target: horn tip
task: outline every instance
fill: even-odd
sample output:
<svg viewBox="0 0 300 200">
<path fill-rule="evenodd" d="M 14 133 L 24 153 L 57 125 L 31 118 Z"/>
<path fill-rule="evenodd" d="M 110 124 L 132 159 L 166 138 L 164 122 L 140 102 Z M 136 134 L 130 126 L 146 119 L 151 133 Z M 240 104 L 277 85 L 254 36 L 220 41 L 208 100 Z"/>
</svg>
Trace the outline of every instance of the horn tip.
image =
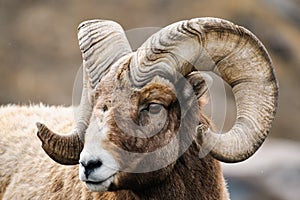
<svg viewBox="0 0 300 200">
<path fill-rule="evenodd" d="M 36 122 L 36 125 L 39 130 L 43 127 L 43 124 L 39 122 Z"/>
</svg>

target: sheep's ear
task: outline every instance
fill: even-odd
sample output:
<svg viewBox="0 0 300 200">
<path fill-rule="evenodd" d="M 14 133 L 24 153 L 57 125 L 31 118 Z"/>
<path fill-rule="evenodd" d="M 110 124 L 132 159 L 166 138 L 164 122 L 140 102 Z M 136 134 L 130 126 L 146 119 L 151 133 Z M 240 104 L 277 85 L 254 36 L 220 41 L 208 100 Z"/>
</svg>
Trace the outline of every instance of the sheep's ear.
<svg viewBox="0 0 300 200">
<path fill-rule="evenodd" d="M 104 20 L 90 20 L 81 23 L 78 28 L 78 38 L 80 49 L 82 54 L 83 62 L 83 66 L 86 74 L 88 78 L 90 87 L 94 89 L 103 76 L 107 73 L 111 65 L 116 62 L 119 58 L 132 52 L 130 45 L 122 28 L 118 23 L 112 21 Z"/>
<path fill-rule="evenodd" d="M 186 77 L 188 81 L 193 89 L 194 94 L 196 97 L 198 99 L 204 95 L 208 90 L 211 85 L 212 85 L 213 79 L 208 74 L 203 72 L 196 71 L 191 73 Z"/>
<path fill-rule="evenodd" d="M 185 77 L 181 78 L 175 86 L 176 87 L 177 95 L 181 107 L 181 111 L 183 111 L 182 115 L 184 116 L 185 115 L 187 111 L 192 110 L 196 112 L 199 112 L 199 105 L 201 97 L 204 97 L 202 103 L 203 101 L 205 105 L 206 99 L 206 95 L 205 95 L 209 88 L 212 84 L 213 79 L 207 74 L 202 72 L 197 71 L 193 72 L 192 72 Z"/>
</svg>

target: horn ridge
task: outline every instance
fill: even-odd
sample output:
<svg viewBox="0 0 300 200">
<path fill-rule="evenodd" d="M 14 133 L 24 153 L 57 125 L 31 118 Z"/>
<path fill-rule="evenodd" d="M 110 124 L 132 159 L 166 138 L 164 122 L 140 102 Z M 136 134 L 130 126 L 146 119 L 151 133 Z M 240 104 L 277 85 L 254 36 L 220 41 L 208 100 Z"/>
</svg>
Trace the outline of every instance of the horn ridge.
<svg viewBox="0 0 300 200">
<path fill-rule="evenodd" d="M 82 57 L 84 61 L 84 67 L 87 71 L 90 84 L 93 90 L 95 88 L 101 78 L 105 75 L 112 64 L 121 57 L 129 53 L 131 53 L 131 49 L 129 43 L 121 26 L 115 22 L 107 20 L 90 20 L 83 23 L 79 25 L 78 32 L 78 36 L 79 46 L 82 53 Z"/>
</svg>

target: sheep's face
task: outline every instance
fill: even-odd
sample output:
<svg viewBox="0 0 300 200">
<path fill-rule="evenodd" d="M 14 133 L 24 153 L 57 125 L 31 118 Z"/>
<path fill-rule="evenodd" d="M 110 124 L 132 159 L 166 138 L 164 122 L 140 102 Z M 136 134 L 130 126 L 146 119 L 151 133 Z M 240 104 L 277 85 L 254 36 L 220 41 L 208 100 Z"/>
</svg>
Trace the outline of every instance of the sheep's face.
<svg viewBox="0 0 300 200">
<path fill-rule="evenodd" d="M 185 117 L 184 123 L 181 118 L 182 112 L 174 84 L 161 77 L 154 77 L 151 81 L 141 88 L 134 87 L 130 82 L 128 68 L 122 68 L 117 71 L 112 70 L 102 79 L 97 88 L 93 112 L 88 129 L 86 130 L 84 147 L 80 157 L 80 166 L 79 171 L 80 179 L 85 182 L 88 188 L 93 191 L 104 191 L 108 189 L 137 188 L 145 187 L 150 184 L 154 184 L 165 179 L 172 170 L 174 163 L 182 151 L 186 148 L 185 143 L 191 142 L 192 137 L 189 132 L 194 133 L 195 127 L 199 122 L 198 112 L 189 112 Z M 180 89 L 186 89 L 183 83 Z M 184 94 L 191 94 L 188 92 L 180 91 Z M 191 101 L 186 101 L 185 104 L 191 104 Z M 183 140 L 183 145 L 179 140 Z M 188 119 L 197 119 L 196 121 Z"/>
</svg>

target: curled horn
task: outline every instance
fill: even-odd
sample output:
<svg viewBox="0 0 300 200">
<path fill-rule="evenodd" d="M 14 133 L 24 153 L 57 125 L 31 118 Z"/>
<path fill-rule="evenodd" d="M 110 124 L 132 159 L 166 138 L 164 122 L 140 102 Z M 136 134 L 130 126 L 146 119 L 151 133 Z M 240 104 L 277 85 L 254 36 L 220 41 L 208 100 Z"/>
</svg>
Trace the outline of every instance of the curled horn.
<svg viewBox="0 0 300 200">
<path fill-rule="evenodd" d="M 203 127 L 198 129 L 198 137 L 201 138 L 203 146 L 210 146 L 212 143 L 210 154 L 215 158 L 224 162 L 238 162 L 246 159 L 256 152 L 265 139 L 270 128 L 276 112 L 278 93 L 278 86 L 271 60 L 263 44 L 249 31 L 228 21 L 215 18 L 198 18 L 190 20 L 178 22 L 164 28 L 149 38 L 137 51 L 136 55 L 132 60 L 134 66 L 131 71 L 132 80 L 136 86 L 141 86 L 150 80 L 151 76 L 161 74 L 171 77 L 175 77 L 176 72 L 186 76 L 194 70 L 209 70 L 217 72 L 231 87 L 236 101 L 237 113 L 237 117 L 232 129 L 223 134 L 217 134 L 208 128 L 202 133 Z M 198 67 L 196 63 L 208 56 L 214 61 L 214 65 Z"/>
<path fill-rule="evenodd" d="M 131 52 L 131 49 L 124 32 L 120 25 L 112 21 L 98 20 L 90 20 L 80 24 L 78 28 L 78 34 L 79 46 L 82 54 L 83 62 L 83 88 L 81 100 L 78 113 L 78 119 L 72 132 L 67 135 L 62 135 L 54 133 L 43 124 L 37 123 L 38 130 L 37 134 L 42 143 L 42 147 L 47 154 L 55 161 L 61 164 L 69 165 L 78 164 L 80 152 L 82 151 L 85 132 L 89 124 L 93 106 L 93 92 L 101 78 L 108 72 L 111 65 L 123 56 Z"/>
</svg>

